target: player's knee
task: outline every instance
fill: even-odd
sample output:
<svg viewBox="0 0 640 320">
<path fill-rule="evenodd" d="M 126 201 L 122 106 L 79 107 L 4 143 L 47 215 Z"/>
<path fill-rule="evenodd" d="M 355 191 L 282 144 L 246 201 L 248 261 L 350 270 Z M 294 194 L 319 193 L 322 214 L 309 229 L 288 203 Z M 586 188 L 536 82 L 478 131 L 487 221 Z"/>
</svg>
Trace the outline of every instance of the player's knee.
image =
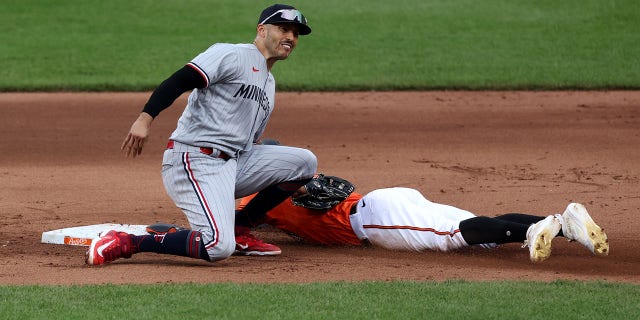
<svg viewBox="0 0 640 320">
<path fill-rule="evenodd" d="M 310 177 L 316 173 L 318 164 L 317 158 L 315 154 L 311 151 L 306 149 L 301 149 L 300 156 L 302 160 L 300 167 L 305 177 Z"/>
<path fill-rule="evenodd" d="M 223 260 L 231 256 L 235 251 L 235 241 L 231 242 L 222 242 L 217 245 L 207 249 L 207 253 L 209 256 L 211 262 Z"/>
</svg>

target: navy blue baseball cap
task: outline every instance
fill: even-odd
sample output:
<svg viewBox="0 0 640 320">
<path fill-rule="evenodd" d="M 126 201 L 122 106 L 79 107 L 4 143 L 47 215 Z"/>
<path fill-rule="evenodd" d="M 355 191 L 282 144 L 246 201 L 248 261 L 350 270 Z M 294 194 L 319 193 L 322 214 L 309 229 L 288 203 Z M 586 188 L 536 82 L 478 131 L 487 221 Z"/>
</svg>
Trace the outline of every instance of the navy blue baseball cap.
<svg viewBox="0 0 640 320">
<path fill-rule="evenodd" d="M 311 33 L 311 28 L 308 26 L 306 17 L 298 10 L 292 6 L 281 4 L 275 4 L 263 10 L 261 14 L 258 23 L 259 24 L 293 23 L 299 26 L 299 35 L 307 35 Z"/>
</svg>

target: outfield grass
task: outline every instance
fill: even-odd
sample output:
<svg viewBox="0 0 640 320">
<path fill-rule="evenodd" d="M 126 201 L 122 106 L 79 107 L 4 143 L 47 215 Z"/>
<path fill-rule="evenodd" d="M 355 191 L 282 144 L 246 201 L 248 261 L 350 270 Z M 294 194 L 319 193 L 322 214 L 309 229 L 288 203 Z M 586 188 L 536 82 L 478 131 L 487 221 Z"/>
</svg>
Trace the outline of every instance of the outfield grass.
<svg viewBox="0 0 640 320">
<path fill-rule="evenodd" d="M 640 314 L 637 298 L 640 293 L 640 286 L 597 282 L 577 282 L 561 281 L 550 283 L 526 282 L 480 282 L 449 281 L 445 282 L 382 282 L 303 284 L 292 285 L 274 284 L 169 284 L 134 286 L 101 285 L 97 286 L 0 286 L 0 319 L 171 319 L 175 318 L 200 319 L 430 319 L 631 319 Z"/>
<path fill-rule="evenodd" d="M 608 1 L 596 0 L 530 1 L 491 0 L 483 1 L 366 0 L 354 1 L 327 0 L 323 1 L 300 0 L 295 3 L 308 17 L 314 33 L 300 39 L 299 46 L 289 60 L 276 64 L 274 70 L 280 90 L 381 90 L 404 89 L 564 89 L 568 88 L 599 89 L 603 88 L 640 89 L 640 2 L 633 0 Z M 0 91 L 51 90 L 149 90 L 214 42 L 252 42 L 260 9 L 274 3 L 270 1 L 201 0 L 163 1 L 152 0 L 68 1 L 23 0 L 5 3 L 0 11 L 0 62 Z"/>
</svg>

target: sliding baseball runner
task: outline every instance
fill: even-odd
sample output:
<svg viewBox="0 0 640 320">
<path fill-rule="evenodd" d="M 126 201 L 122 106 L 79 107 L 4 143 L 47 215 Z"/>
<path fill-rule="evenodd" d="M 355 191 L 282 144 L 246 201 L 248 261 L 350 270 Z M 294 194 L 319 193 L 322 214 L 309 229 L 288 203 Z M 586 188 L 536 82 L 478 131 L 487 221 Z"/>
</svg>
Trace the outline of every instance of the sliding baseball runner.
<svg viewBox="0 0 640 320">
<path fill-rule="evenodd" d="M 448 205 L 431 202 L 415 189 L 398 187 L 378 189 L 363 195 L 352 191 L 356 188 L 346 179 L 319 174 L 297 192 L 289 201 L 285 201 L 267 213 L 266 222 L 296 237 L 312 243 L 328 245 L 360 245 L 367 243 L 387 249 L 421 251 L 430 250 L 449 251 L 473 245 L 492 247 L 505 243 L 523 243 L 529 247 L 530 259 L 535 262 L 546 260 L 551 255 L 551 241 L 558 235 L 580 243 L 596 255 L 605 257 L 609 252 L 609 244 L 604 230 L 595 223 L 583 205 L 576 203 L 570 203 L 562 213 L 543 216 L 515 213 L 509 213 L 495 217 L 477 216 L 471 212 Z M 240 207 L 250 201 L 250 196 L 240 201 Z"/>
</svg>

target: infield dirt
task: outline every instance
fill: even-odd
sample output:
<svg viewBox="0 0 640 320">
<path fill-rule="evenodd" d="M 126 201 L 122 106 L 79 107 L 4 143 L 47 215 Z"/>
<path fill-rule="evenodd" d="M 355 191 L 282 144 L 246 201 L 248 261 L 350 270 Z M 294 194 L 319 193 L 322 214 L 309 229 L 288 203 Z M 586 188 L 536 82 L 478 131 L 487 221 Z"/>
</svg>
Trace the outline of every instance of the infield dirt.
<svg viewBox="0 0 640 320">
<path fill-rule="evenodd" d="M 150 93 L 0 93 L 0 177 L 2 184 L 0 191 L 0 284 L 62 284 L 224 282 L 287 283 L 323 281 L 406 280 L 423 281 L 453 279 L 484 280 L 597 280 L 640 283 L 640 246 L 635 236 L 640 232 L 640 91 L 594 92 L 431 92 L 279 93 L 266 137 L 278 139 L 284 144 L 309 148 L 319 157 L 319 172 L 344 177 L 355 183 L 360 194 L 382 187 L 405 186 L 420 190 L 432 201 L 453 205 L 481 215 L 493 216 L 511 211 L 543 215 L 562 212 L 569 202 L 582 202 L 609 236 L 611 253 L 608 257 L 596 257 L 578 244 L 555 238 L 551 258 L 536 265 L 528 260 L 528 251 L 515 243 L 492 250 L 472 248 L 449 253 L 429 252 L 395 252 L 377 248 L 323 247 L 299 243 L 283 233 L 264 227 L 255 232 L 262 238 L 282 246 L 283 255 L 273 257 L 233 257 L 216 263 L 145 253 L 101 267 L 84 266 L 84 247 L 40 244 L 42 231 L 80 225 L 108 223 L 146 224 L 160 221 L 186 225 L 186 219 L 165 194 L 160 175 L 161 154 L 186 100 L 186 94 L 156 119 L 142 157 L 135 159 L 124 158 L 119 146 Z"/>
</svg>

